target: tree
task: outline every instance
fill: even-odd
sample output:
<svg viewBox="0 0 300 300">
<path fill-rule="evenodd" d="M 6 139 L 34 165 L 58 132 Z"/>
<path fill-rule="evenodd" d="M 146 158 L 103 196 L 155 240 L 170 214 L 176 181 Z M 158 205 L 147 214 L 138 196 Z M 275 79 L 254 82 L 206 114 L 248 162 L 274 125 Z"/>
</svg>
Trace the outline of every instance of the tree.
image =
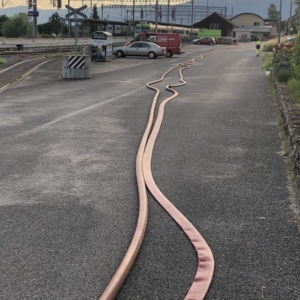
<svg viewBox="0 0 300 300">
<path fill-rule="evenodd" d="M 49 35 L 53 34 L 52 33 L 51 23 L 50 22 L 46 22 L 48 23 L 45 23 L 37 25 L 37 27 L 39 34 L 43 35 L 44 34 Z"/>
<path fill-rule="evenodd" d="M 37 25 L 39 34 L 52 35 L 53 33 L 57 35 L 62 33 L 66 33 L 67 31 L 68 30 L 63 18 L 56 12 L 49 18 L 49 21 L 45 23 Z"/>
<path fill-rule="evenodd" d="M 99 15 L 98 14 L 97 6 L 95 4 L 92 9 L 92 11 L 90 15 L 90 18 L 95 19 L 100 19 Z"/>
<path fill-rule="evenodd" d="M 2 25 L 2 32 L 3 36 L 13 38 L 22 37 L 26 36 L 26 35 L 28 28 L 28 18 L 26 14 L 27 13 L 18 13 L 20 14 L 16 14 L 12 17 L 5 21 Z"/>
<path fill-rule="evenodd" d="M 59 12 L 55 12 L 49 19 L 50 27 L 52 32 L 51 33 L 59 34 L 61 31 L 63 20 L 58 13 Z"/>
<path fill-rule="evenodd" d="M 278 11 L 275 4 L 270 4 L 269 8 L 268 9 L 268 18 L 271 20 L 278 20 L 280 15 L 280 11 Z"/>
<path fill-rule="evenodd" d="M 9 19 L 6 15 L 0 15 L 0 36 L 2 36 L 2 27 L 3 23 Z"/>
<path fill-rule="evenodd" d="M 296 13 L 300 13 L 300 0 L 294 0 L 294 4 L 296 5 L 295 11 Z"/>
</svg>

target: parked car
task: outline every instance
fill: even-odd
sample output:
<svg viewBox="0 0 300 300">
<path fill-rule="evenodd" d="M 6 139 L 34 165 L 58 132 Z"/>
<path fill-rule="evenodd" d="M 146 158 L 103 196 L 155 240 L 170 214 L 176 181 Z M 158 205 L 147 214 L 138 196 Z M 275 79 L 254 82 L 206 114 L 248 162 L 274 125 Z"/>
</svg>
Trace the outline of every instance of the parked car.
<svg viewBox="0 0 300 300">
<path fill-rule="evenodd" d="M 113 48 L 113 54 L 119 57 L 132 56 L 147 56 L 151 59 L 153 59 L 157 57 L 158 56 L 164 56 L 166 53 L 166 49 L 165 47 L 161 47 L 154 43 L 148 42 L 135 42 L 131 44 Z"/>
<path fill-rule="evenodd" d="M 141 42 L 151 42 L 166 48 L 166 57 L 171 57 L 175 54 L 180 54 L 181 52 L 181 35 L 178 33 L 154 32 L 140 32 L 129 42 L 124 45 L 128 45 L 132 43 L 140 41 Z"/>
<path fill-rule="evenodd" d="M 194 43 L 199 45 L 201 44 L 212 45 L 216 44 L 215 43 L 215 42 L 213 38 L 209 37 L 203 37 L 199 39 Z"/>
</svg>

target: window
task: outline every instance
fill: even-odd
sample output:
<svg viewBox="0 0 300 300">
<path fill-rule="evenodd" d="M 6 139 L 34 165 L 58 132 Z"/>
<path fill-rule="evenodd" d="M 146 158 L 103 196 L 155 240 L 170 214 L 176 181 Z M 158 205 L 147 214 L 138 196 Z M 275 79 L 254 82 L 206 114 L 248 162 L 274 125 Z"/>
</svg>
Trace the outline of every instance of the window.
<svg viewBox="0 0 300 300">
<path fill-rule="evenodd" d="M 260 22 L 254 22 L 254 26 L 260 26 Z"/>
<path fill-rule="evenodd" d="M 219 23 L 211 23 L 210 25 L 210 29 L 219 29 Z"/>
<path fill-rule="evenodd" d="M 141 47 L 144 48 L 150 48 L 150 45 L 145 43 L 141 43 Z"/>
<path fill-rule="evenodd" d="M 140 47 L 140 43 L 134 43 L 129 47 L 134 48 L 139 48 Z"/>
</svg>

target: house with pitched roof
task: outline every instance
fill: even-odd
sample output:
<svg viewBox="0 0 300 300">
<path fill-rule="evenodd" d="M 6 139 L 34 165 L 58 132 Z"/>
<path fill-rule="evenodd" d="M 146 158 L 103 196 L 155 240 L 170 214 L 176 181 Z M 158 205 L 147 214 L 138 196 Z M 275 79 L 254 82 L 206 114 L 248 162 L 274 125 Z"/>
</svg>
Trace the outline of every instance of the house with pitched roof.
<svg viewBox="0 0 300 300">
<path fill-rule="evenodd" d="M 193 23 L 193 28 L 204 29 L 202 28 L 209 29 L 221 30 L 221 37 L 218 37 L 221 43 L 232 43 L 233 37 L 233 30 L 236 26 L 235 24 L 224 16 L 216 12 L 215 12 L 210 15 L 204 19 L 194 24 Z"/>
</svg>

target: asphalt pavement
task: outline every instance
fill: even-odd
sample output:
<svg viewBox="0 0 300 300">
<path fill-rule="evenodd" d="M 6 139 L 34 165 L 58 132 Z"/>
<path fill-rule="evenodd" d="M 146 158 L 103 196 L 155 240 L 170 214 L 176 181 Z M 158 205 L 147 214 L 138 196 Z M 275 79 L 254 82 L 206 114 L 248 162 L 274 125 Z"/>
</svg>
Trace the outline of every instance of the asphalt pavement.
<svg viewBox="0 0 300 300">
<path fill-rule="evenodd" d="M 51 59 L 43 57 L 37 57 L 35 58 L 28 58 L 27 60 L 23 61 L 16 62 L 15 64 L 4 64 L 0 65 L 0 88 L 13 83 L 19 79 L 25 74 L 31 70 L 38 64 Z"/>
<path fill-rule="evenodd" d="M 147 82 L 159 78 L 171 66 L 217 48 L 204 46 L 186 45 L 184 55 L 169 59 L 125 58 L 91 65 L 91 80 L 61 80 L 61 61 L 54 61 L 46 64 L 0 95 L 0 300 L 49 299 L 53 300 L 98 299 L 121 261 L 132 237 L 137 219 L 138 199 L 135 177 L 135 158 L 146 124 L 154 92 L 145 87 Z M 155 181 L 164 193 L 200 231 L 211 248 L 216 261 L 215 274 L 206 300 L 261 299 L 300 300 L 299 231 L 297 224 L 298 212 L 293 209 L 296 202 L 287 177 L 286 164 L 278 131 L 276 111 L 267 75 L 261 69 L 261 57 L 255 57 L 254 45 L 250 45 L 236 46 L 205 58 L 183 72 L 187 85 L 178 88 L 179 96 L 167 104 L 163 124 L 155 147 L 152 167 Z M 144 242 L 135 264 L 118 296 L 117 300 L 183 300 L 198 267 L 195 252 L 184 234 L 149 194 L 149 221 Z M 178 76 L 174 70 L 164 83 L 179 83 Z M 169 93 L 164 92 L 159 102 Z"/>
</svg>

